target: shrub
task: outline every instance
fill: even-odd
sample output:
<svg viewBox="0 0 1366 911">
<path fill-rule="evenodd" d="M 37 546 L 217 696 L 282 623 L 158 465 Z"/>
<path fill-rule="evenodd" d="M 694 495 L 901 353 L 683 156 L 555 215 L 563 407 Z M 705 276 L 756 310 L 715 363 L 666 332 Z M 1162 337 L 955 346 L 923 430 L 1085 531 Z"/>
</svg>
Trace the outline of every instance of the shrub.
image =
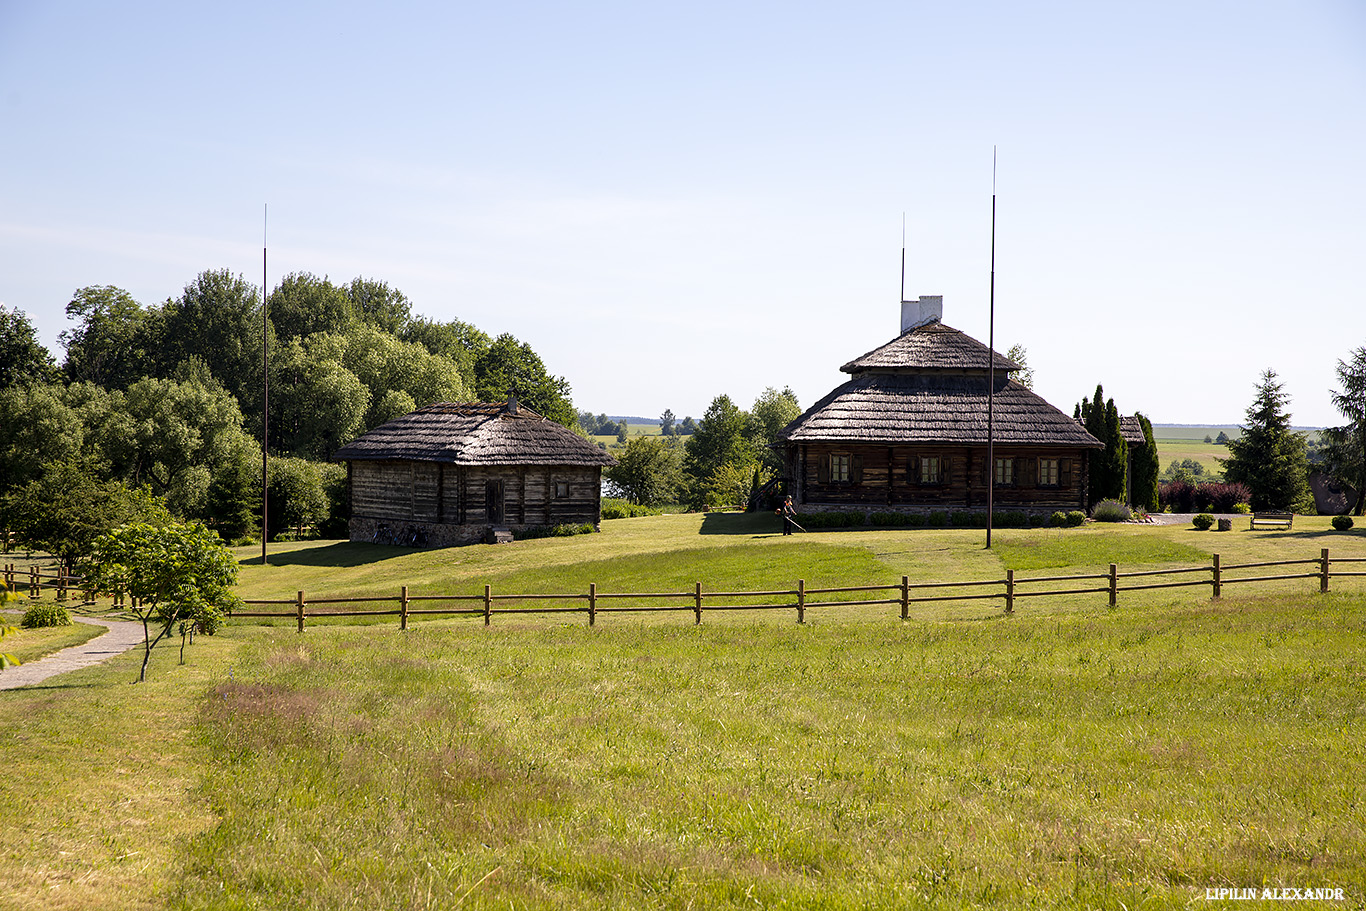
<svg viewBox="0 0 1366 911">
<path fill-rule="evenodd" d="M 1245 484 L 1236 482 L 1225 483 L 1217 482 L 1208 482 L 1198 485 L 1196 499 L 1202 507 L 1207 506 L 1211 511 L 1227 513 L 1234 511 L 1234 507 L 1240 503 L 1250 503 L 1251 491 Z"/>
<path fill-rule="evenodd" d="M 1056 511 L 1048 518 L 1048 525 L 1052 527 L 1064 527 L 1068 526 L 1069 522 L 1067 513 L 1063 511 Z"/>
<path fill-rule="evenodd" d="M 948 523 L 948 514 L 943 511 L 932 511 L 927 518 L 927 525 L 934 527 L 945 527 Z"/>
<path fill-rule="evenodd" d="M 21 626 L 26 629 L 31 629 L 69 625 L 72 623 L 68 612 L 63 605 L 52 603 L 36 603 L 29 607 L 23 616 Z"/>
<path fill-rule="evenodd" d="M 1178 513 L 1184 513 L 1193 511 L 1196 495 L 1196 486 L 1187 481 L 1178 479 L 1159 485 L 1159 502 L 1162 508 Z"/>
<path fill-rule="evenodd" d="M 642 505 L 631 503 L 625 499 L 605 498 L 601 501 L 600 514 L 602 519 L 615 519 L 657 515 L 661 514 L 662 510 Z"/>
<path fill-rule="evenodd" d="M 1200 513 L 1193 518 L 1193 526 L 1198 530 L 1207 530 L 1212 527 L 1215 521 L 1214 516 L 1208 513 Z"/>
<path fill-rule="evenodd" d="M 1250 515 L 1252 511 L 1250 503 L 1244 502 L 1240 502 L 1234 504 L 1230 511 L 1232 513 L 1244 515 Z"/>
<path fill-rule="evenodd" d="M 578 535 L 595 533 L 596 529 L 592 523 L 585 523 L 581 524 L 562 524 L 550 526 L 533 526 L 514 532 L 514 540 L 526 540 L 550 537 L 568 537 Z"/>
<path fill-rule="evenodd" d="M 993 523 L 994 527 L 1006 528 L 1025 528 L 1029 526 L 1030 522 L 1030 517 L 1025 513 L 1021 511 L 1007 511 L 995 513 L 993 517 Z"/>
<path fill-rule="evenodd" d="M 1333 516 L 1331 523 L 1333 528 L 1340 531 L 1345 531 L 1351 529 L 1354 524 L 1353 520 L 1350 516 L 1344 515 Z"/>
<path fill-rule="evenodd" d="M 1097 521 L 1106 522 L 1118 522 L 1129 521 L 1132 515 L 1128 506 L 1121 502 L 1111 499 L 1106 499 L 1099 502 L 1093 507 L 1092 518 Z"/>
<path fill-rule="evenodd" d="M 868 517 L 871 525 L 876 526 L 889 526 L 893 527 L 902 526 L 909 524 L 910 515 L 894 512 L 874 512 Z"/>
<path fill-rule="evenodd" d="M 1066 521 L 1067 527 L 1076 527 L 1082 525 L 1086 519 L 1085 513 L 1079 510 L 1073 510 L 1066 513 Z"/>
<path fill-rule="evenodd" d="M 864 514 L 860 512 L 819 512 L 799 515 L 798 522 L 808 529 L 828 529 L 860 526 L 866 524 Z"/>
</svg>

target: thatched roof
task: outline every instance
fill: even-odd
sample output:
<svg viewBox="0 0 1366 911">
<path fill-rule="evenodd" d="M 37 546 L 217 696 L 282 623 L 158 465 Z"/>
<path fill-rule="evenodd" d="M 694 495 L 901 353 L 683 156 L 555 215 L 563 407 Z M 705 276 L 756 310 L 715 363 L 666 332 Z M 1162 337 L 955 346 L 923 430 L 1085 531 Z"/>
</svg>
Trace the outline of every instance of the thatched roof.
<svg viewBox="0 0 1366 911">
<path fill-rule="evenodd" d="M 516 465 L 615 466 L 616 460 L 593 443 L 515 402 L 505 403 L 441 403 L 430 405 L 381 425 L 339 449 L 334 458 L 347 461 L 369 461 L 392 460 L 430 461 L 469 466 Z"/>
<path fill-rule="evenodd" d="M 1129 445 L 1144 445 L 1146 441 L 1142 426 L 1137 415 L 1127 416 L 1121 415 L 1120 419 L 1122 436 Z"/>
<path fill-rule="evenodd" d="M 855 374 L 871 371 L 931 371 L 948 370 L 987 371 L 989 347 L 963 333 L 936 320 L 907 331 L 891 341 L 847 363 L 840 368 L 843 372 Z M 995 351 L 994 362 L 996 371 L 1010 371 L 1022 369 L 1020 365 Z"/>
<path fill-rule="evenodd" d="M 779 439 L 792 442 L 838 441 L 901 444 L 912 443 L 985 444 L 987 440 L 987 376 L 966 374 L 861 372 L 828 394 L 780 432 Z M 993 440 L 1002 444 L 1047 445 L 1100 449 L 1103 445 L 1074 420 L 1025 387 L 998 375 L 992 413 Z"/>
</svg>

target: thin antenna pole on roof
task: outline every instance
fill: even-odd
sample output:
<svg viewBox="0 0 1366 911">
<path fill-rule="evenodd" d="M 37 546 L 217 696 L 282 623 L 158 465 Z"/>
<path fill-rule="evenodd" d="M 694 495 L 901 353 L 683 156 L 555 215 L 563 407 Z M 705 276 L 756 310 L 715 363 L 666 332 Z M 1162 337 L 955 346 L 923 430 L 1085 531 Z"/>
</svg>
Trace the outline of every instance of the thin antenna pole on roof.
<svg viewBox="0 0 1366 911">
<path fill-rule="evenodd" d="M 905 272 L 906 250 L 906 222 L 905 213 L 903 210 L 901 265 L 900 290 L 900 302 L 905 304 Z"/>
<path fill-rule="evenodd" d="M 262 565 L 268 565 L 267 548 L 268 447 L 268 368 L 267 259 L 268 204 L 263 204 L 262 324 L 263 330 L 263 422 L 262 445 L 262 511 L 261 518 L 262 540 Z"/>
<path fill-rule="evenodd" d="M 993 179 L 991 237 L 991 263 L 989 305 L 989 370 L 987 425 L 987 464 L 988 474 L 986 540 L 986 549 L 991 548 L 993 521 L 995 474 L 993 423 L 994 381 L 994 291 L 995 267 L 996 201 L 996 147 L 993 146 Z"/>
</svg>

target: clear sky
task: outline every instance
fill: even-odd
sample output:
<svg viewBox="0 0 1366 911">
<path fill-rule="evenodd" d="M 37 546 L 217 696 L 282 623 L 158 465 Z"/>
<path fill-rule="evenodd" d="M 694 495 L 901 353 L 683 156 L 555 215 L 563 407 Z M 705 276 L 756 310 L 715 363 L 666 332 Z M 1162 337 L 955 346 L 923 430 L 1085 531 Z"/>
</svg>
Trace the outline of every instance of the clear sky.
<svg viewBox="0 0 1366 911">
<path fill-rule="evenodd" d="M 838 366 L 897 334 L 902 215 L 907 221 L 907 295 L 944 294 L 946 323 L 987 341 L 993 146 L 997 148 L 996 346 L 1025 345 L 1040 393 L 1066 411 L 1100 382 L 1124 412 L 1143 411 L 1158 423 L 1238 423 L 1267 367 L 1285 381 L 1296 425 L 1337 424 L 1328 396 L 1336 361 L 1366 342 L 1366 5 L 1357 0 L 1107 3 L 652 3 L 646 2 L 126 3 L 0 0 L 0 301 L 28 312 L 54 351 L 72 292 L 87 285 L 116 284 L 147 305 L 175 296 L 202 270 L 226 268 L 260 282 L 263 204 L 269 204 L 270 284 L 291 271 L 380 278 L 406 292 L 418 313 L 517 335 L 571 382 L 576 406 L 598 413 L 697 416 L 722 392 L 746 408 L 765 387 L 791 385 L 805 408 L 843 379 Z"/>
</svg>

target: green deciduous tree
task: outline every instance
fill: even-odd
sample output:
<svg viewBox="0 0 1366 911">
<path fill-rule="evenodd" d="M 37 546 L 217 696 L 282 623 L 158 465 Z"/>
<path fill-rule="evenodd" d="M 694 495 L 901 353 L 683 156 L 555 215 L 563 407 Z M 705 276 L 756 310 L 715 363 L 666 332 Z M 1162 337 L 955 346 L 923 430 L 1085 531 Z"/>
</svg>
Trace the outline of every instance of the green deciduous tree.
<svg viewBox="0 0 1366 911">
<path fill-rule="evenodd" d="M 617 455 L 618 464 L 604 470 L 605 477 L 617 487 L 621 494 L 633 503 L 656 507 L 676 500 L 681 479 L 682 447 L 673 439 L 654 436 L 636 436 L 627 443 L 624 450 Z"/>
<path fill-rule="evenodd" d="M 321 531 L 341 507 L 334 499 L 345 484 L 346 469 L 341 465 L 295 458 L 275 458 L 270 461 L 269 477 L 267 525 L 271 539 L 283 532 L 291 530 L 301 537 L 306 528 L 312 527 Z"/>
<path fill-rule="evenodd" d="M 1027 362 L 1027 349 L 1022 345 L 1017 343 L 1011 346 L 1005 356 L 1019 365 L 1021 369 L 1013 372 L 1012 380 L 1028 389 L 1033 389 L 1034 372 Z"/>
<path fill-rule="evenodd" d="M 327 277 L 319 278 L 311 273 L 297 272 L 286 275 L 271 293 L 268 302 L 268 316 L 278 342 L 283 343 L 318 333 L 345 333 L 355 320 L 351 300 L 344 288 L 334 285 Z"/>
<path fill-rule="evenodd" d="M 52 382 L 56 377 L 56 367 L 51 355 L 38 339 L 31 321 L 25 311 L 0 304 L 0 390 L 14 385 Z"/>
<path fill-rule="evenodd" d="M 238 573 L 237 561 L 215 533 L 199 524 L 168 524 L 132 523 L 100 537 L 94 545 L 92 578 L 102 593 L 133 598 L 130 608 L 144 625 L 144 656 L 138 679 L 144 682 L 152 650 L 177 627 L 193 626 L 209 636 L 217 630 L 225 613 L 239 602 L 231 590 Z"/>
<path fill-rule="evenodd" d="M 78 321 L 76 326 L 61 333 L 59 339 L 66 349 L 63 371 L 71 382 L 85 381 L 110 389 L 123 389 L 143 376 L 157 372 L 164 324 L 164 314 L 161 310 L 144 308 L 125 290 L 112 286 L 91 286 L 77 290 L 66 307 L 67 318 Z"/>
<path fill-rule="evenodd" d="M 1339 360 L 1336 370 L 1341 389 L 1330 391 L 1331 401 L 1347 421 L 1344 425 L 1326 429 L 1321 433 L 1323 465 L 1324 472 L 1356 491 L 1356 499 L 1348 511 L 1360 516 L 1366 513 L 1366 345 L 1353 350 L 1346 361 Z"/>
<path fill-rule="evenodd" d="M 240 410 L 259 415 L 261 399 L 262 338 L 261 303 L 257 287 L 226 270 L 204 272 L 186 286 L 180 298 L 167 301 L 164 307 L 164 331 L 158 376 L 171 376 L 180 363 L 194 356 L 202 359 L 215 379 L 237 398 Z M 268 329 L 271 349 L 276 347 L 272 329 Z"/>
<path fill-rule="evenodd" d="M 752 448 L 768 473 L 779 472 L 783 469 L 783 456 L 776 446 L 778 433 L 792 421 L 801 415 L 802 411 L 795 394 L 788 386 L 780 392 L 773 387 L 767 387 L 756 400 L 749 414 L 749 425 L 747 431 Z"/>
<path fill-rule="evenodd" d="M 475 368 L 478 359 L 492 344 L 491 338 L 473 325 L 457 320 L 435 322 L 419 317 L 411 320 L 400 335 L 401 340 L 422 344 L 430 353 L 450 359 L 456 366 L 467 389 L 472 392 L 477 386 Z"/>
<path fill-rule="evenodd" d="M 346 342 L 344 335 L 318 334 L 302 339 L 295 339 L 283 346 L 274 368 L 271 414 L 271 450 L 313 459 L 325 459 L 364 430 L 372 398 L 371 390 L 344 365 Z"/>
<path fill-rule="evenodd" d="M 172 519 L 164 500 L 143 489 L 132 488 L 120 481 L 99 481 L 86 467 L 69 461 L 46 466 L 39 477 L 8 492 L 0 502 L 0 516 L 17 537 L 31 546 L 52 554 L 67 565 L 73 565 L 89 555 L 97 538 L 126 522 L 169 523 Z"/>
<path fill-rule="evenodd" d="M 1290 429 L 1290 416 L 1286 409 L 1289 399 L 1273 370 L 1267 370 L 1261 375 L 1256 397 L 1246 412 L 1247 422 L 1239 439 L 1229 441 L 1230 457 L 1223 461 L 1225 481 L 1246 484 L 1252 493 L 1251 506 L 1255 511 L 1295 509 L 1308 495 L 1304 436 Z"/>
<path fill-rule="evenodd" d="M 741 492 L 739 499 L 727 502 L 743 502 L 753 468 L 758 461 L 749 434 L 750 416 L 735 405 L 728 395 L 720 395 L 714 399 L 693 433 L 686 442 L 683 469 L 687 485 L 686 496 L 689 504 L 697 508 L 717 501 L 711 498 L 724 491 L 729 498 L 731 489 L 737 485 Z"/>
<path fill-rule="evenodd" d="M 172 510 L 183 517 L 200 517 L 212 473 L 225 464 L 252 460 L 259 452 L 242 428 L 243 419 L 234 397 L 217 384 L 196 379 L 184 380 L 145 378 L 131 385 L 115 408 L 125 413 L 129 432 L 109 441 L 111 466 L 115 476 L 124 478 L 134 485 L 149 484 L 155 492 L 166 496 Z"/>
<path fill-rule="evenodd" d="M 357 319 L 381 331 L 397 336 L 403 333 L 411 318 L 411 303 L 402 292 L 382 281 L 357 276 L 344 290 L 351 303 L 352 311 Z"/>
<path fill-rule="evenodd" d="M 540 358 L 529 345 L 520 342 L 509 333 L 497 337 L 476 362 L 476 395 L 482 401 L 502 401 L 513 393 L 520 402 L 545 417 L 567 427 L 573 427 L 578 417 L 572 405 L 570 386 L 564 378 L 551 375 Z"/>
</svg>

